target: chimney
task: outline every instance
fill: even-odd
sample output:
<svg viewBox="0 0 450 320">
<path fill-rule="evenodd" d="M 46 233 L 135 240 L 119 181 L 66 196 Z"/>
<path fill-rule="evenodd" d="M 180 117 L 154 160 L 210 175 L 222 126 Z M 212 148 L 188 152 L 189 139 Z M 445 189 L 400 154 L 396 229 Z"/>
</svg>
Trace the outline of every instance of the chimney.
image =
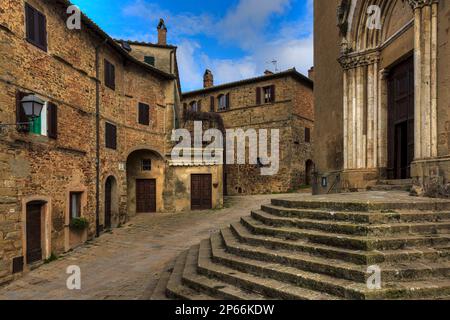
<svg viewBox="0 0 450 320">
<path fill-rule="evenodd" d="M 214 86 L 214 78 L 212 73 L 208 68 L 205 72 L 204 77 L 204 88 L 208 88 Z"/>
<path fill-rule="evenodd" d="M 157 28 L 158 32 L 158 45 L 163 45 L 163 46 L 167 45 L 167 28 L 163 19 L 160 19 L 160 21 Z"/>
<path fill-rule="evenodd" d="M 314 67 L 311 67 L 308 71 L 308 76 L 313 82 L 314 80 Z"/>
<path fill-rule="evenodd" d="M 273 75 L 274 73 L 273 72 L 269 70 L 265 70 L 264 75 L 268 76 L 269 75 Z"/>
</svg>

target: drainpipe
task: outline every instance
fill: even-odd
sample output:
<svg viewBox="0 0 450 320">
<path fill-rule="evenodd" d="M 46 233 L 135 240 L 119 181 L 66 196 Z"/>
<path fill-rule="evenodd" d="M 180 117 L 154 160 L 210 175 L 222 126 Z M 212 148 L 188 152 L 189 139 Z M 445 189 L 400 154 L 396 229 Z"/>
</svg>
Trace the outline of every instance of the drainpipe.
<svg viewBox="0 0 450 320">
<path fill-rule="evenodd" d="M 100 69 L 99 52 L 102 46 L 106 44 L 108 40 L 106 38 L 102 43 L 95 48 L 95 57 L 96 79 L 96 111 L 95 109 L 96 117 L 96 158 L 95 162 L 96 168 L 96 222 L 96 237 L 100 237 L 100 229 L 99 231 L 100 223 L 100 169 L 100 79 L 99 81 L 100 73 Z"/>
</svg>

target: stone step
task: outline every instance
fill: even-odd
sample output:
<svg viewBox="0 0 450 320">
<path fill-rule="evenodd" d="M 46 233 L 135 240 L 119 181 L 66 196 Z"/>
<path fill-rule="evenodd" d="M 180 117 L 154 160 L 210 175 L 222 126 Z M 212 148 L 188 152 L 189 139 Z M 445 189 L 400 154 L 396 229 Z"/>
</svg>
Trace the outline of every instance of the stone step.
<svg viewBox="0 0 450 320">
<path fill-rule="evenodd" d="M 330 276 L 362 283 L 366 283 L 368 277 L 367 266 L 358 265 L 340 260 L 328 259 L 307 254 L 303 254 L 284 250 L 278 250 L 276 251 L 262 247 L 256 247 L 240 243 L 234 236 L 230 229 L 223 229 L 221 233 L 227 252 L 243 257 L 266 262 L 273 262 L 297 268 L 305 271 L 318 273 Z M 450 261 L 441 261 L 437 263 L 420 261 L 406 264 L 378 264 L 381 270 L 382 279 L 385 281 L 400 281 L 409 279 L 414 280 L 425 279 L 429 277 L 450 277 Z"/>
<path fill-rule="evenodd" d="M 285 227 L 281 228 L 270 227 L 250 217 L 243 217 L 240 222 L 254 234 L 266 235 L 291 240 L 307 240 L 314 243 L 318 243 L 336 247 L 360 250 L 377 250 L 402 249 L 416 246 L 431 247 L 442 245 L 447 245 L 450 241 L 450 235 L 431 235 L 427 236 L 419 235 L 416 236 L 410 235 L 398 237 L 378 237 L 356 236 L 341 234 L 334 234 L 313 230 L 308 230 L 296 228 L 289 228 Z"/>
<path fill-rule="evenodd" d="M 378 184 L 371 186 L 367 187 L 367 190 L 374 191 L 386 191 L 384 192 L 393 191 L 409 191 L 411 190 L 413 185 L 412 184 L 410 185 L 398 184 L 400 185 L 389 184 L 383 185 L 385 184 Z"/>
<path fill-rule="evenodd" d="M 260 261 L 235 255 L 227 252 L 221 244 L 221 239 L 217 235 L 211 236 L 212 261 L 226 265 L 232 269 L 241 272 L 250 273 L 256 276 L 265 277 L 291 283 L 301 288 L 315 291 L 319 291 L 323 294 L 330 294 L 333 298 L 338 297 L 341 299 L 374 299 L 387 298 L 394 299 L 413 298 L 435 296 L 439 291 L 439 295 L 447 295 L 450 290 L 450 280 L 438 278 L 422 282 L 418 281 L 408 282 L 403 281 L 389 282 L 382 282 L 382 289 L 378 290 L 368 290 L 366 283 L 358 283 L 351 281 L 305 271 L 278 263 Z"/>
<path fill-rule="evenodd" d="M 413 185 L 413 180 L 411 179 L 394 179 L 390 180 L 379 180 L 377 183 L 377 184 L 382 185 Z"/>
<path fill-rule="evenodd" d="M 187 287 L 183 285 L 182 280 L 182 275 L 185 265 L 187 257 L 188 251 L 185 251 L 178 256 L 175 262 L 173 270 L 171 274 L 167 283 L 166 292 L 167 297 L 172 299 L 187 300 L 210 300 L 214 298 L 198 292 Z"/>
<path fill-rule="evenodd" d="M 415 210 L 392 212 L 394 211 L 378 212 L 357 212 L 333 211 L 322 209 L 296 209 L 270 205 L 262 205 L 262 211 L 281 217 L 292 217 L 302 219 L 324 220 L 339 221 L 363 223 L 369 223 L 373 224 L 380 223 L 410 223 L 446 221 L 450 221 L 450 212 L 442 212 L 420 211 Z"/>
<path fill-rule="evenodd" d="M 342 194 L 331 196 L 315 196 L 308 199 L 297 200 L 285 199 L 272 199 L 271 204 L 279 207 L 303 209 L 326 209 L 334 211 L 370 212 L 371 211 L 402 210 L 444 211 L 450 210 L 450 201 L 442 199 L 430 199 L 415 197 L 402 198 L 402 200 L 395 201 L 395 199 L 390 199 L 397 193 L 379 192 L 359 193 L 361 200 L 350 198 L 356 196 L 353 194 Z M 390 196 L 389 202 L 386 198 L 389 193 Z"/>
<path fill-rule="evenodd" d="M 256 246 L 261 246 L 275 250 L 289 250 L 295 252 L 301 252 L 325 258 L 333 259 L 337 259 L 361 265 L 370 265 L 384 262 L 388 263 L 411 262 L 419 260 L 437 261 L 450 258 L 450 246 L 433 248 L 419 247 L 411 249 L 396 250 L 374 251 L 352 250 L 307 242 L 300 240 L 282 240 L 278 238 L 252 234 L 240 223 L 233 223 L 230 227 L 234 235 L 238 238 L 240 242 Z"/>
<path fill-rule="evenodd" d="M 299 300 L 334 300 L 338 297 L 296 286 L 289 283 L 269 278 L 256 276 L 249 273 L 236 270 L 220 264 L 212 262 L 212 250 L 210 240 L 203 240 L 200 245 L 200 249 L 198 270 L 201 274 L 218 279 L 229 284 L 263 295 L 267 297 L 276 299 Z"/>
<path fill-rule="evenodd" d="M 209 296 L 213 296 L 222 300 L 264 300 L 263 296 L 242 290 L 239 288 L 223 282 L 201 275 L 197 272 L 197 268 L 199 256 L 199 245 L 190 248 L 187 256 L 186 263 L 183 273 L 182 280 L 183 284 L 196 291 L 200 292 Z"/>
<path fill-rule="evenodd" d="M 435 222 L 411 223 L 381 224 L 373 224 L 337 221 L 329 221 L 293 218 L 281 217 L 267 213 L 261 210 L 252 211 L 251 216 L 255 219 L 269 226 L 282 227 L 294 227 L 304 229 L 319 230 L 328 232 L 355 235 L 370 235 L 377 236 L 407 234 L 450 234 L 450 220 Z"/>
<path fill-rule="evenodd" d="M 167 285 L 173 270 L 175 261 L 171 261 L 164 269 L 164 271 L 162 272 L 157 284 L 153 291 L 152 296 L 151 294 L 150 300 L 159 300 L 159 301 L 168 299 L 166 292 Z"/>
</svg>

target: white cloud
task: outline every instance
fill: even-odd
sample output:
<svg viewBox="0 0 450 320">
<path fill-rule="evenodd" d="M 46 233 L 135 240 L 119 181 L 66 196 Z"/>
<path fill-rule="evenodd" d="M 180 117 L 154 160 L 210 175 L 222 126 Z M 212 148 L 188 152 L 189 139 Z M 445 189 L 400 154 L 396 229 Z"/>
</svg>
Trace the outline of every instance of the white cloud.
<svg viewBox="0 0 450 320">
<path fill-rule="evenodd" d="M 178 42 L 179 49 L 178 54 L 180 74 L 183 85 L 183 90 L 191 90 L 203 87 L 203 72 L 207 68 L 213 71 L 216 84 L 224 83 L 261 75 L 265 69 L 274 69 L 270 62 L 275 58 L 278 62 L 278 70 L 284 70 L 294 67 L 299 71 L 306 74 L 308 69 L 313 65 L 313 39 L 312 34 L 313 0 L 307 0 L 306 6 L 308 13 L 294 21 L 282 21 L 282 17 L 291 7 L 293 0 L 239 0 L 236 6 L 229 9 L 222 18 L 206 14 L 196 15 L 188 13 L 181 13 L 173 14 L 156 4 L 148 3 L 143 0 L 136 0 L 133 4 L 124 8 L 123 14 L 143 18 L 156 25 L 160 17 L 165 18 L 170 32 L 169 39 Z M 219 59 L 208 56 L 197 40 L 191 40 L 198 35 L 208 36 L 214 38 L 224 46 L 238 47 L 246 53 L 243 57 L 236 59 Z M 274 16 L 281 18 L 280 28 L 271 33 L 268 32 L 269 23 Z M 155 39 L 147 34 L 147 38 Z M 141 36 L 136 34 L 134 38 Z"/>
</svg>

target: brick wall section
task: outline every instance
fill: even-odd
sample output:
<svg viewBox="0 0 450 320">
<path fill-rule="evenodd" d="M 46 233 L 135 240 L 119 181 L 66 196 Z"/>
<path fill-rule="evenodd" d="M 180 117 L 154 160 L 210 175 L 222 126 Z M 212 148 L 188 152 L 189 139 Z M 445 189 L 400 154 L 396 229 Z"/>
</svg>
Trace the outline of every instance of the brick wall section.
<svg viewBox="0 0 450 320">
<path fill-rule="evenodd" d="M 255 194 L 285 192 L 297 189 L 305 182 L 305 164 L 307 160 L 311 159 L 312 143 L 305 143 L 304 133 L 307 126 L 313 134 L 314 124 L 314 117 L 312 91 L 312 86 L 286 75 L 278 78 L 268 77 L 262 77 L 250 83 L 241 83 L 225 88 L 218 87 L 217 89 L 197 92 L 193 94 L 188 93 L 183 96 L 183 103 L 189 106 L 192 101 L 201 101 L 201 111 L 210 112 L 210 100 L 212 95 L 215 99 L 215 109 L 218 113 L 218 95 L 225 94 L 230 94 L 230 109 L 225 111 L 219 111 L 226 129 L 233 129 L 242 128 L 244 131 L 248 129 L 280 129 L 280 168 L 278 174 L 273 176 L 262 176 L 259 168 L 255 165 L 227 165 L 227 191 L 228 195 L 245 194 Z M 256 105 L 256 88 L 261 88 L 275 85 L 275 103 Z M 265 99 L 261 93 L 261 99 Z"/>
</svg>

